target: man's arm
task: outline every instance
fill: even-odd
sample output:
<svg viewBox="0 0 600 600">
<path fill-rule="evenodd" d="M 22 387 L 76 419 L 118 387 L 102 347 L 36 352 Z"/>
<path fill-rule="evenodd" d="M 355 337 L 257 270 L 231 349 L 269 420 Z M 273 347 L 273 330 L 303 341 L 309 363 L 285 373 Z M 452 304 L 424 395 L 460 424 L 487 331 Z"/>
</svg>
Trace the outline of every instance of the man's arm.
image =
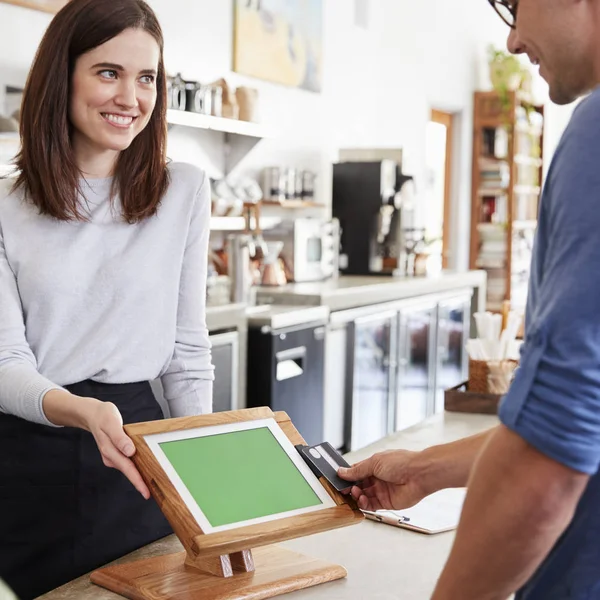
<svg viewBox="0 0 600 600">
<path fill-rule="evenodd" d="M 497 427 L 481 433 L 445 444 L 430 447 L 417 454 L 413 462 L 414 473 L 418 476 L 424 490 L 429 494 L 433 493 L 442 489 L 456 487 L 463 487 L 467 485 L 474 463 L 480 453 L 497 429 Z"/>
<path fill-rule="evenodd" d="M 576 506 L 589 480 L 589 476 L 573 470 L 547 457 L 504 426 L 500 426 L 490 438 L 476 464 L 469 482 L 469 490 L 452 552 L 431 600 L 504 600 L 529 579 L 571 521 Z"/>
<path fill-rule="evenodd" d="M 431 447 L 421 452 L 413 452 L 405 450 L 392 450 L 376 454 L 348 469 L 339 469 L 339 475 L 349 481 L 360 481 L 362 485 L 353 487 L 352 494 L 362 510 L 403 509 L 413 506 L 427 496 L 443 488 L 462 487 L 466 485 L 477 455 L 496 429 L 492 430 L 450 443 Z"/>
</svg>

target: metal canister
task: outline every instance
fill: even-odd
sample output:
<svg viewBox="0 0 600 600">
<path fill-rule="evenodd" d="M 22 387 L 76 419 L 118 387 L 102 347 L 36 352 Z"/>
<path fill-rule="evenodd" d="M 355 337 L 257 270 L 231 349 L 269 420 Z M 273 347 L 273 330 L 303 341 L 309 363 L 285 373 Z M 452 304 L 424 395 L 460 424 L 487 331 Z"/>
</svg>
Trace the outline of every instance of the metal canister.
<svg viewBox="0 0 600 600">
<path fill-rule="evenodd" d="M 222 117 L 222 106 L 223 90 L 220 85 L 210 85 L 211 103 L 211 113 L 213 116 Z"/>
<path fill-rule="evenodd" d="M 176 76 L 171 79 L 170 86 L 170 107 L 179 110 L 186 110 L 187 99 L 186 96 L 186 82 L 182 78 L 180 72 Z"/>
<path fill-rule="evenodd" d="M 295 200 L 297 197 L 297 170 L 293 168 L 287 168 L 286 171 L 286 177 L 285 200 Z"/>
<path fill-rule="evenodd" d="M 286 199 L 286 188 L 284 176 L 285 172 L 279 167 L 274 166 L 272 167 L 268 167 L 263 170 L 263 192 L 265 200 L 281 202 Z"/>
<path fill-rule="evenodd" d="M 302 173 L 302 190 L 301 192 L 302 200 L 307 201 L 314 201 L 315 183 L 316 175 L 313 171 L 305 170 Z"/>
<path fill-rule="evenodd" d="M 249 303 L 252 283 L 252 277 L 250 267 L 250 247 L 249 249 L 250 236 L 245 234 L 232 234 L 228 236 L 228 268 L 231 285 L 230 298 L 231 302 L 238 303 L 238 302 Z"/>
</svg>

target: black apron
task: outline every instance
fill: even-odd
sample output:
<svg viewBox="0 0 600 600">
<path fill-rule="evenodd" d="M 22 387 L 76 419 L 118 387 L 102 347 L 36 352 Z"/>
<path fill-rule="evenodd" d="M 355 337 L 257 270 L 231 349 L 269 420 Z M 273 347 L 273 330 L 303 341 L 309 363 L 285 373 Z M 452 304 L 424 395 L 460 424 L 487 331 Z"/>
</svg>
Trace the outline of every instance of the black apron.
<svg viewBox="0 0 600 600">
<path fill-rule="evenodd" d="M 173 532 L 153 499 L 146 501 L 120 471 L 104 466 L 92 434 L 76 428 L 57 428 L 36 424 L 0 412 L 0 579 L 4 579 L 21 600 L 30 600 L 149 543 Z M 122 413 L 124 424 L 163 419 L 163 414 L 148 382 L 121 384 L 101 384 L 90 380 L 65 387 L 72 393 L 114 403 Z"/>
</svg>

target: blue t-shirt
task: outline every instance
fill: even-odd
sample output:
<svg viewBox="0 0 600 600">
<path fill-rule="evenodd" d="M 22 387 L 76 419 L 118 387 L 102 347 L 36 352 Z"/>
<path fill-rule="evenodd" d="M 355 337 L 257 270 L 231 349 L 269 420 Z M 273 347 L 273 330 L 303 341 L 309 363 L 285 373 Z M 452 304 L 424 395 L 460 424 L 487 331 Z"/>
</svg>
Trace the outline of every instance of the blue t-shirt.
<svg viewBox="0 0 600 600">
<path fill-rule="evenodd" d="M 526 333 L 519 368 L 509 392 L 501 403 L 499 414 L 502 422 L 547 456 L 572 469 L 592 476 L 571 524 L 542 565 L 516 597 L 520 600 L 600 600 L 600 403 L 600 87 L 578 106 L 559 144 L 547 177 L 542 198 L 533 257 L 530 287 L 526 318 Z"/>
</svg>

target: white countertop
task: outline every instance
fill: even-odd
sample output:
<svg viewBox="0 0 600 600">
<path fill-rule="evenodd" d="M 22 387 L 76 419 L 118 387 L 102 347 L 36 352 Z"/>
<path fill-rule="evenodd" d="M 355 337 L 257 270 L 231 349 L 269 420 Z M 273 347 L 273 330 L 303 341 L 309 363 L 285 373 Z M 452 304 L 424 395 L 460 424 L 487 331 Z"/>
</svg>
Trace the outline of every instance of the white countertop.
<svg viewBox="0 0 600 600">
<path fill-rule="evenodd" d="M 320 282 L 292 283 L 281 287 L 257 288 L 257 303 L 262 304 L 282 304 L 327 305 L 331 311 L 343 310 L 373 304 L 394 301 L 429 294 L 443 293 L 461 288 L 480 288 L 482 292 L 478 301 L 484 303 L 487 276 L 485 271 L 474 270 L 460 272 L 446 271 L 431 277 L 344 276 Z"/>
<path fill-rule="evenodd" d="M 289 594 L 284 597 L 292 600 L 428 600 L 450 550 L 454 536 L 453 532 L 429 536 L 370 521 L 358 525 L 286 542 L 282 545 L 290 549 L 343 566 L 349 571 L 347 578 Z M 366 457 L 377 451 L 399 447 L 415 450 L 465 437 L 492 427 L 498 422 L 495 416 L 446 413 L 405 431 L 393 435 L 372 446 L 347 456 L 351 463 Z M 91 584 L 87 575 L 41 597 L 45 600 L 116 600 L 121 597 Z M 182 550 L 176 537 L 171 535 L 116 562 L 125 562 Z"/>
</svg>

